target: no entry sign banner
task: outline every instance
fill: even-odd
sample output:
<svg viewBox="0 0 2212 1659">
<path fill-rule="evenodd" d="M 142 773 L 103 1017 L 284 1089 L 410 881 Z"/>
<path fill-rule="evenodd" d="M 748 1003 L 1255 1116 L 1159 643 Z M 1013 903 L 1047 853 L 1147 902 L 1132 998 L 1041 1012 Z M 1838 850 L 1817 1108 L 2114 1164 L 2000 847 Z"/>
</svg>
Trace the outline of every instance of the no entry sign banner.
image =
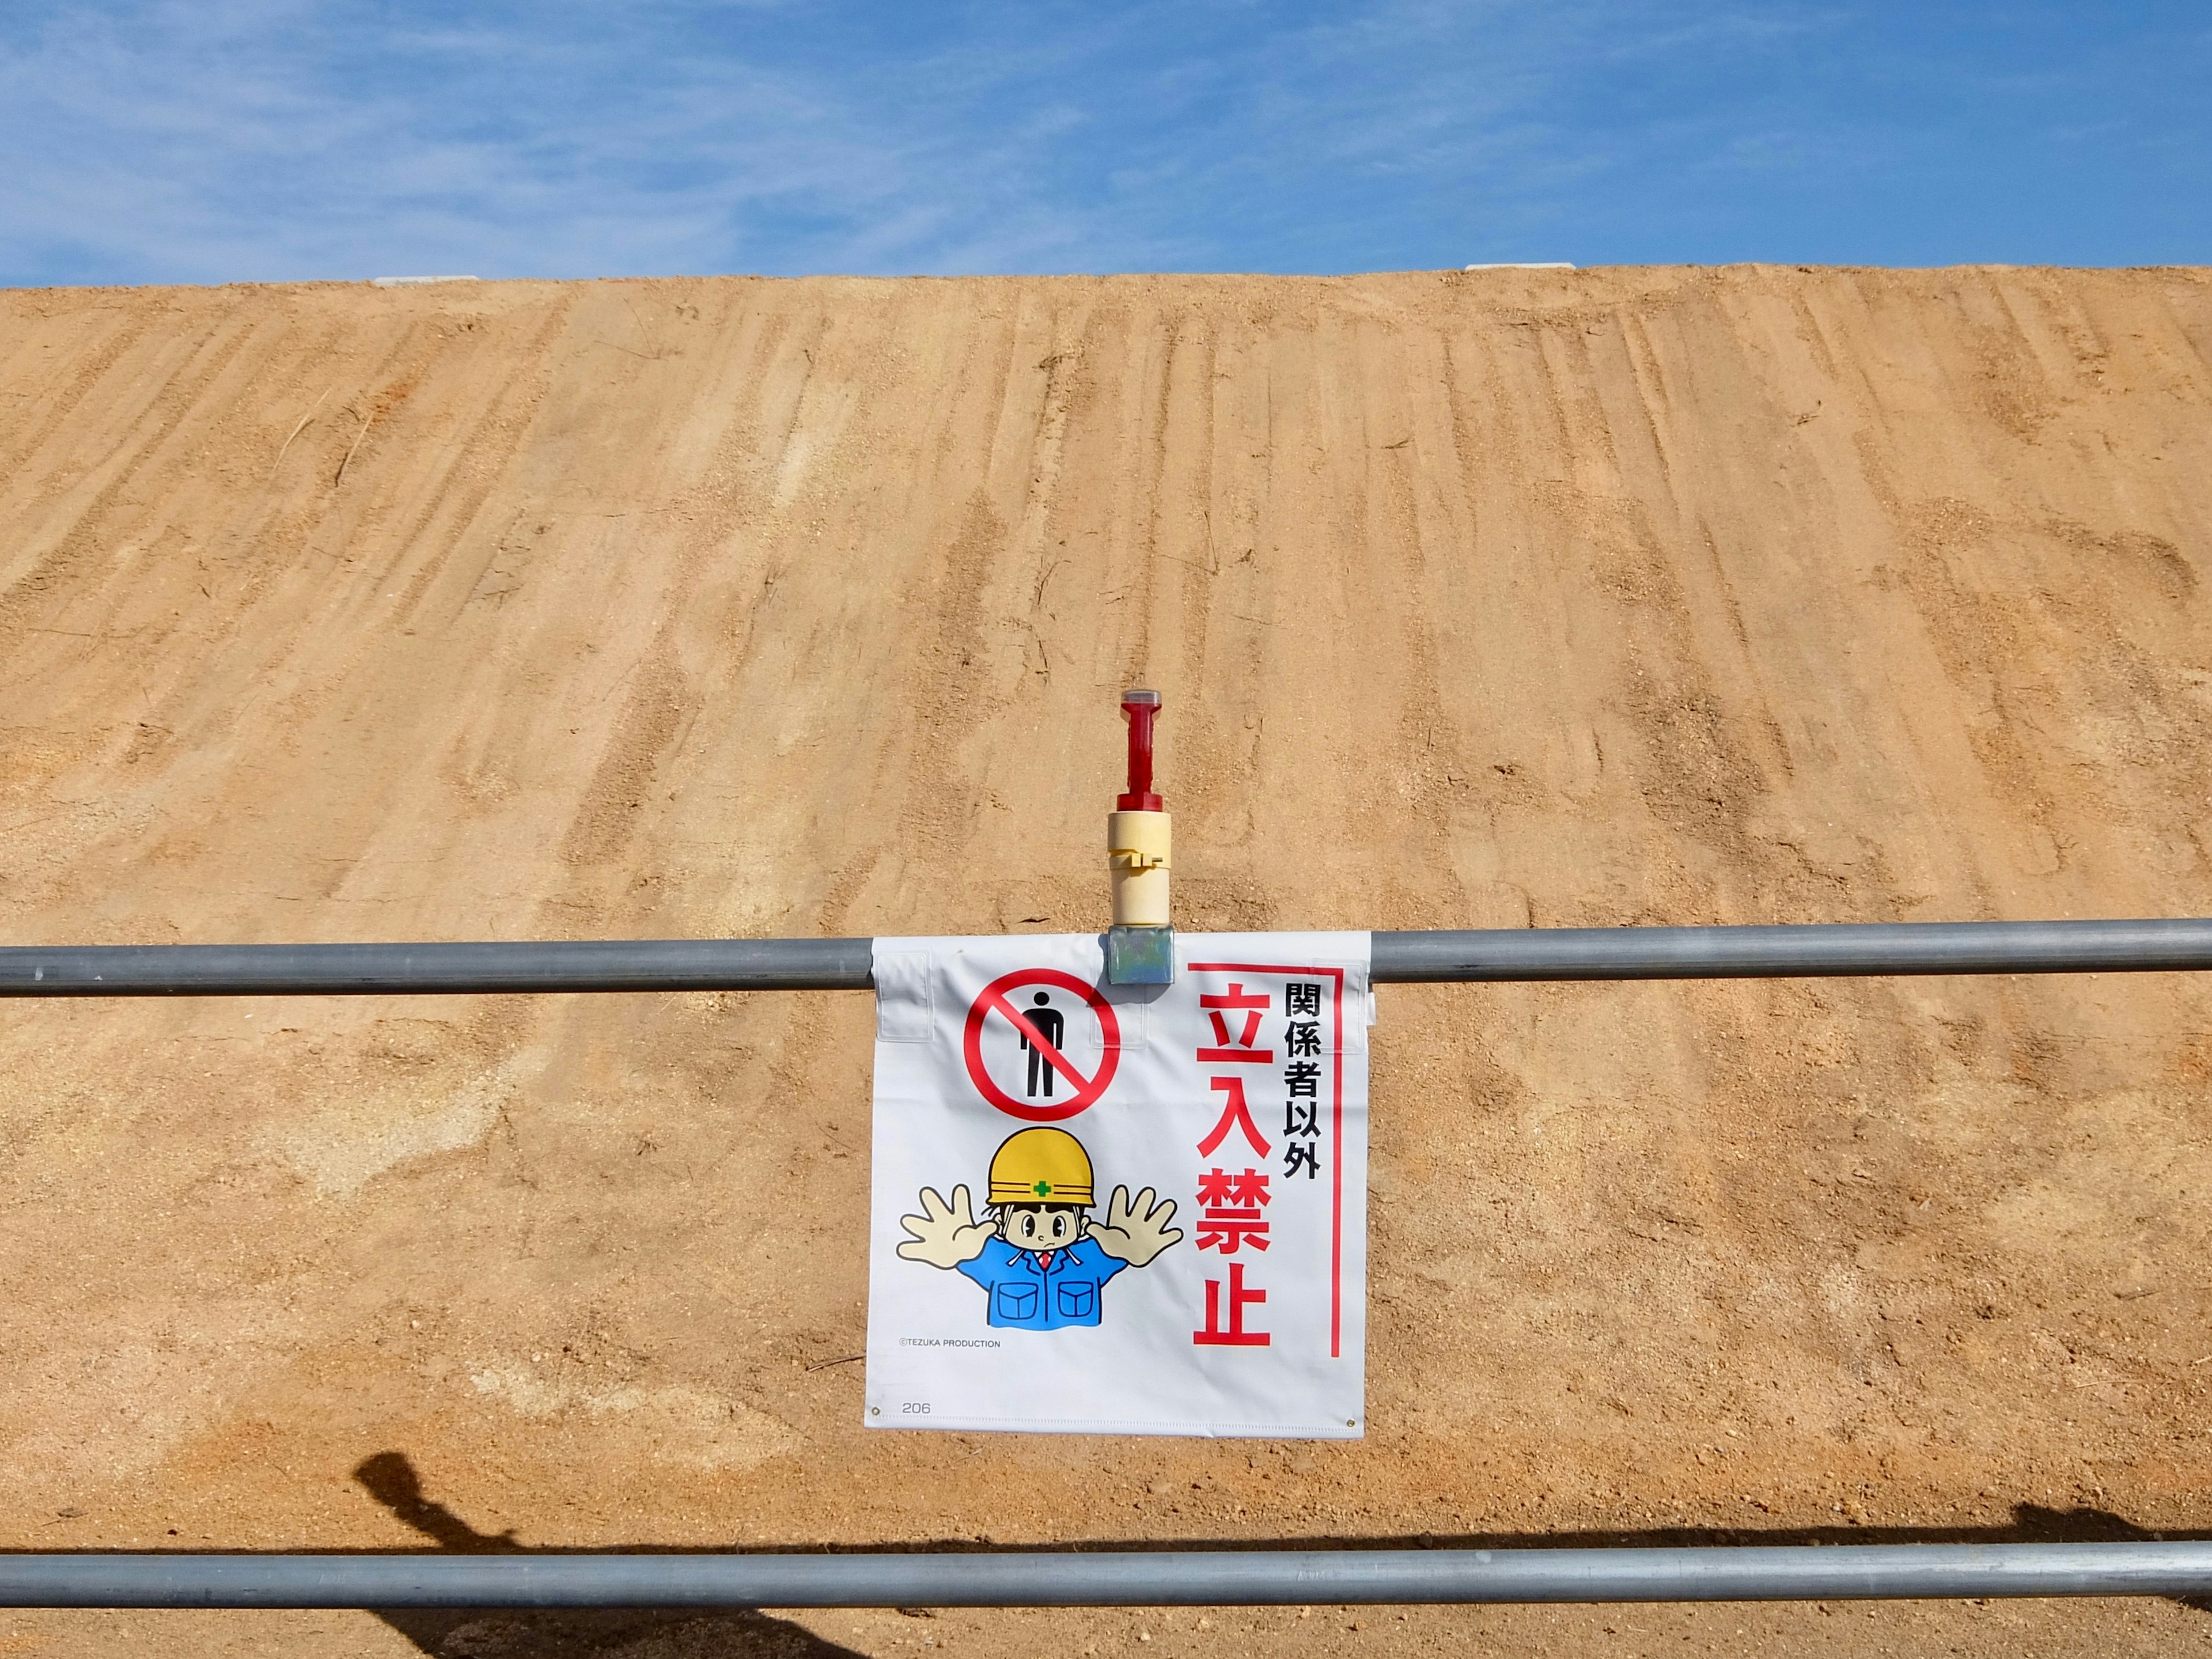
<svg viewBox="0 0 2212 1659">
<path fill-rule="evenodd" d="M 1363 1432 L 1369 935 L 1364 933 L 1180 934 L 1174 984 L 1109 988 L 1096 935 L 878 939 L 866 1423 L 872 1427 L 1347 1438 Z"/>
</svg>

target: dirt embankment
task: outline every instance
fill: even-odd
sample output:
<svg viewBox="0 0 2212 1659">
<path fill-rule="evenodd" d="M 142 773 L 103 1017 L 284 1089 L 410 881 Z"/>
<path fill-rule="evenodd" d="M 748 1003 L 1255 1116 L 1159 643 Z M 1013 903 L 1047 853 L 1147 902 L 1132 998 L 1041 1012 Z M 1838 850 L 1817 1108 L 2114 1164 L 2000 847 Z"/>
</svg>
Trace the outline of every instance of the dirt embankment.
<svg viewBox="0 0 2212 1659">
<path fill-rule="evenodd" d="M 1123 684 L 1159 685 L 1182 921 L 1191 927 L 1430 927 L 2212 913 L 2212 281 L 2206 273 L 1734 269 L 1282 278 L 659 282 L 0 294 L 0 930 L 11 943 L 1055 931 L 1098 924 Z M 868 1434 L 859 1427 L 870 1007 L 862 995 L 16 1004 L 1 1007 L 0 1528 L 9 1547 L 400 1546 L 503 1534 L 535 1545 L 1455 1536 L 1686 1528 L 2209 1528 L 2212 987 L 2168 977 L 1384 989 L 1376 1042 L 1371 1436 L 1330 1447 Z M 2102 1644 L 2203 1640 L 2195 1613 L 1972 1626 L 1996 1650 L 2063 1628 Z M 815 1627 L 872 1650 L 935 1634 L 888 1615 Z M 1480 1628 L 1595 1641 L 1599 1614 Z M 1114 1647 L 1138 1626 L 1117 1614 L 1066 1626 Z M 1283 1614 L 1280 1641 L 1358 1638 Z M 1655 1644 L 1701 1626 L 1638 1613 Z M 978 1644 L 1027 1624 L 946 1623 Z M 714 1641 L 801 1639 L 732 1623 Z"/>
</svg>

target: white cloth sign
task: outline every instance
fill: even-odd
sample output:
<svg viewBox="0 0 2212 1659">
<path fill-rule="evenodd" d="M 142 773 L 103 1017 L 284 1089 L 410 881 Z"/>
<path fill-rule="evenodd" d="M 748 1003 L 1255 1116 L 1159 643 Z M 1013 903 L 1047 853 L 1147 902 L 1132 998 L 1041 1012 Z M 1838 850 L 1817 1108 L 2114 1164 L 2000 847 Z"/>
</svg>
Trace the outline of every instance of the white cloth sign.
<svg viewBox="0 0 2212 1659">
<path fill-rule="evenodd" d="M 1094 935 L 877 939 L 872 1207 L 866 1420 L 870 1427 L 1351 1438 L 1363 1431 L 1369 934 L 1180 934 L 1175 983 L 1165 987 L 1107 987 L 1102 940 Z"/>
</svg>

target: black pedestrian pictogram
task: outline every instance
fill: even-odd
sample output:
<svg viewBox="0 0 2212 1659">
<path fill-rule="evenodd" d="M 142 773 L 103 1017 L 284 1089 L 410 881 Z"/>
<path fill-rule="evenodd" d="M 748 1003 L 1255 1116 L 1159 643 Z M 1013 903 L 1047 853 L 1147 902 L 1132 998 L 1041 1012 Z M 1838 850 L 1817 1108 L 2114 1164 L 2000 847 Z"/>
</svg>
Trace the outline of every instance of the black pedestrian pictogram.
<svg viewBox="0 0 2212 1659">
<path fill-rule="evenodd" d="M 1059 1122 L 1075 1116 L 1102 1098 L 1115 1074 L 1120 1056 L 1120 1025 L 1113 1008 L 1095 985 L 1060 970 L 1040 967 L 1016 969 L 988 984 L 969 1009 L 962 1040 L 963 1059 L 970 1079 L 982 1099 L 999 1110 L 1031 1123 Z M 1007 1057 L 1029 1053 L 1028 1096 L 1014 1095 L 993 1078 L 983 1054 L 984 1029 L 993 1016 L 1004 1020 L 1020 1041 Z M 1100 1052 L 1097 1068 L 1088 1076 L 1068 1058 L 1062 1047 L 1068 1036 L 1069 1014 L 1052 1006 L 1052 993 L 1066 993 L 1072 1008 L 1097 1020 Z M 1030 1006 L 1016 1003 L 1016 994 L 1034 996 Z"/>
<path fill-rule="evenodd" d="M 1035 1098 L 1041 1090 L 1045 1098 L 1054 1097 L 1055 1068 L 1048 1057 L 1045 1045 L 1056 1051 L 1064 1046 L 1065 1016 L 1050 1006 L 1049 993 L 1041 990 L 1034 994 L 1032 1009 L 1028 1012 L 1028 1023 L 1042 1044 L 1033 1042 L 1029 1030 L 1022 1032 L 1019 1047 L 1028 1054 L 1026 1095 Z"/>
</svg>

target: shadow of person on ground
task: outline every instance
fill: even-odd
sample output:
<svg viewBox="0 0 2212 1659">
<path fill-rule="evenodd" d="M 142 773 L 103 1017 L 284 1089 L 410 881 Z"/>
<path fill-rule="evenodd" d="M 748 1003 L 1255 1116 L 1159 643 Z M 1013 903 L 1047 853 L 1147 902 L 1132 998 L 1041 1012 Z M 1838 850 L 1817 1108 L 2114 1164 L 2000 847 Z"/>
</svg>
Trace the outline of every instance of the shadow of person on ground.
<svg viewBox="0 0 2212 1659">
<path fill-rule="evenodd" d="M 794 1623 L 744 1608 L 722 1611 L 629 1609 L 538 1611 L 407 1608 L 373 1610 L 377 1617 L 434 1659 L 861 1659 L 854 1650 L 822 1638 Z M 483 1533 L 424 1494 L 419 1475 L 404 1454 L 386 1450 L 367 1458 L 353 1473 L 368 1493 L 404 1523 L 450 1553 L 516 1553 L 522 1550 L 513 1532 Z"/>
<path fill-rule="evenodd" d="M 431 1539 L 447 1552 L 471 1553 L 509 1552 L 520 1549 L 512 1528 L 496 1534 L 481 1533 L 457 1515 L 424 1496 L 419 1475 L 405 1455 L 389 1450 L 372 1455 L 356 1468 L 353 1477 L 375 1500 L 404 1524 Z"/>
</svg>

